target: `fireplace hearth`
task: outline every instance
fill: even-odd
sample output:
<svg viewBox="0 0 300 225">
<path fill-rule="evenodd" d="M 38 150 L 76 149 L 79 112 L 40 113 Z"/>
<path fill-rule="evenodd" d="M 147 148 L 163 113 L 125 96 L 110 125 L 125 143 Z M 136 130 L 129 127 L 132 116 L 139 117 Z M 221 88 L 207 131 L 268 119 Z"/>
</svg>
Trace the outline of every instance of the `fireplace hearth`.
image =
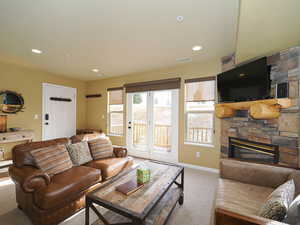
<svg viewBox="0 0 300 225">
<path fill-rule="evenodd" d="M 228 157 L 230 158 L 234 158 L 247 161 L 264 163 L 277 164 L 279 161 L 279 150 L 277 145 L 274 145 L 256 142 L 232 137 L 229 137 L 229 146 Z"/>
</svg>

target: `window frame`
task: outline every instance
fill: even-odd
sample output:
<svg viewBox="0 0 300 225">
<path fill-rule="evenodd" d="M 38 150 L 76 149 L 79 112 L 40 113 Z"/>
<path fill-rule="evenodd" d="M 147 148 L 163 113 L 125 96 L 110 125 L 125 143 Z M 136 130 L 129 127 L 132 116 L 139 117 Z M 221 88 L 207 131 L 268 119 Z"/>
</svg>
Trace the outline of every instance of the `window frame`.
<svg viewBox="0 0 300 225">
<path fill-rule="evenodd" d="M 208 147 L 212 148 L 215 147 L 215 114 L 216 94 L 216 81 L 215 77 L 208 77 L 204 78 L 194 78 L 196 79 L 185 80 L 184 89 L 184 116 L 185 116 L 184 120 L 185 124 L 184 129 L 185 129 L 184 134 L 184 144 L 186 145 L 199 146 Z M 192 111 L 187 109 L 187 103 L 190 101 L 186 101 L 186 84 L 189 83 L 193 83 L 209 81 L 211 80 L 215 81 L 214 82 L 214 91 L 215 95 L 214 96 L 214 100 L 209 100 L 195 101 L 198 102 L 213 102 L 213 109 L 211 110 L 192 110 Z M 211 142 L 209 143 L 199 142 L 195 142 L 188 140 L 188 115 L 191 114 L 202 114 L 205 113 L 212 114 L 212 131 Z"/>
<path fill-rule="evenodd" d="M 124 106 L 125 108 L 124 101 L 124 94 L 123 87 L 119 87 L 121 88 L 111 88 L 107 89 L 107 126 L 107 134 L 108 136 L 112 136 L 123 137 L 125 132 L 124 131 L 124 114 Z M 115 113 L 123 114 L 122 115 L 123 120 L 122 127 L 122 133 L 113 133 L 111 127 L 112 122 L 111 121 L 111 115 Z M 115 91 L 119 91 L 122 90 L 122 104 L 109 104 L 110 96 L 110 92 Z M 112 106 L 113 105 L 122 105 L 122 110 L 112 110 L 111 112 L 110 106 Z"/>
</svg>

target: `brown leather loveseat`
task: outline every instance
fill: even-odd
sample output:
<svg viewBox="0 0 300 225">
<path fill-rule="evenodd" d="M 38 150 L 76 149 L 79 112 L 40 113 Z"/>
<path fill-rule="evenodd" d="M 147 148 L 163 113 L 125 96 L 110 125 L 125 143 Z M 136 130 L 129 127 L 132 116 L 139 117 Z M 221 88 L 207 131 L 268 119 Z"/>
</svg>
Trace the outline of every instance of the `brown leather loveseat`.
<svg viewBox="0 0 300 225">
<path fill-rule="evenodd" d="M 73 166 L 72 168 L 51 177 L 38 168 L 30 152 L 32 150 L 47 147 L 54 145 L 68 144 L 70 139 L 64 138 L 53 140 L 27 143 L 15 146 L 13 150 L 13 164 L 9 169 L 9 173 L 15 184 L 16 190 L 16 199 L 18 206 L 31 220 L 36 225 L 55 225 L 67 218 L 81 209 L 85 206 L 85 194 L 90 191 L 100 186 L 105 181 L 121 172 L 123 170 L 132 166 L 133 162 L 132 158 L 127 157 L 127 150 L 121 147 L 114 147 L 114 156 L 89 162 L 81 166 Z M 72 137 L 73 142 L 81 138 L 90 140 L 89 136 L 83 137 Z"/>
</svg>

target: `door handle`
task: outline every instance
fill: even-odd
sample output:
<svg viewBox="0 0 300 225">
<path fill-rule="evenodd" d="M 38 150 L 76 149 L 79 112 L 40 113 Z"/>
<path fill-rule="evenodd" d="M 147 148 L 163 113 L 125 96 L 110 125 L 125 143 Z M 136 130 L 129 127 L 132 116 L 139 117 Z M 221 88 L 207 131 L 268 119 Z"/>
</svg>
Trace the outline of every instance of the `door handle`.
<svg viewBox="0 0 300 225">
<path fill-rule="evenodd" d="M 131 126 L 128 126 L 128 129 L 131 129 Z"/>
<path fill-rule="evenodd" d="M 45 120 L 49 120 L 49 114 L 47 114 L 49 113 L 45 114 Z"/>
<path fill-rule="evenodd" d="M 45 125 L 49 125 L 48 121 L 47 123 L 46 121 Z"/>
</svg>

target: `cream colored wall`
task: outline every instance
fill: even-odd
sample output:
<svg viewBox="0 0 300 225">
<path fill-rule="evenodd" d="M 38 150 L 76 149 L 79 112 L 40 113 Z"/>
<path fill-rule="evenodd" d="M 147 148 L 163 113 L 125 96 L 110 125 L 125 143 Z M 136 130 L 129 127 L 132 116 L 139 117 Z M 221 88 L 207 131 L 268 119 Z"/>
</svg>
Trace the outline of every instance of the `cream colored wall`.
<svg viewBox="0 0 300 225">
<path fill-rule="evenodd" d="M 221 71 L 219 59 L 213 61 L 205 63 L 196 63 L 186 64 L 171 68 L 157 70 L 149 72 L 140 73 L 124 76 L 111 78 L 88 82 L 87 91 L 90 94 L 100 93 L 104 96 L 100 98 L 91 99 L 87 100 L 87 123 L 89 128 L 102 128 L 106 133 L 107 127 L 107 88 L 123 86 L 126 83 L 146 81 L 164 79 L 174 77 L 182 77 L 182 82 L 180 91 L 179 114 L 179 158 L 180 162 L 193 164 L 196 165 L 213 168 L 218 168 L 220 151 L 219 150 L 219 130 L 220 125 L 218 119 L 216 119 L 216 126 L 215 147 L 203 147 L 184 144 L 184 79 L 199 77 L 212 76 L 217 74 Z M 112 142 L 115 144 L 126 145 L 125 135 L 124 137 L 111 137 Z M 196 158 L 196 152 L 201 152 L 200 158 Z"/>
<path fill-rule="evenodd" d="M 241 0 L 240 11 L 240 15 L 237 38 L 237 49 L 236 54 L 238 63 L 252 58 L 270 53 L 277 52 L 283 49 L 300 45 L 300 16 L 299 12 L 300 6 L 300 1 L 298 0 Z"/>
<path fill-rule="evenodd" d="M 67 86 L 77 88 L 77 128 L 84 128 L 86 124 L 86 101 L 85 97 L 86 91 L 86 83 L 82 81 L 79 81 L 54 75 L 49 73 L 12 64 L 0 63 L 0 90 L 11 90 L 22 94 L 25 101 L 25 108 L 23 112 L 8 115 L 8 127 L 19 127 L 29 129 L 33 129 L 35 132 L 35 140 L 41 140 L 42 134 L 42 122 L 41 118 L 42 110 L 42 83 L 49 83 Z M 5 148 L 6 157 L 10 156 L 9 151 L 14 144 L 6 144 L 0 146 Z M 35 120 L 33 116 L 36 114 L 40 117 Z"/>
</svg>

